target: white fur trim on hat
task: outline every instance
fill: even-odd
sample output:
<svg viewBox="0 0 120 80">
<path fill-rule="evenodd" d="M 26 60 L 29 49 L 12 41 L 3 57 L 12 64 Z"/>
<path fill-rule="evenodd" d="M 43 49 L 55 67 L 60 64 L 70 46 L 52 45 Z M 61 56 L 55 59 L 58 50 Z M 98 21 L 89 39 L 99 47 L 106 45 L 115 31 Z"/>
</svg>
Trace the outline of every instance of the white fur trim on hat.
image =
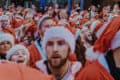
<svg viewBox="0 0 120 80">
<path fill-rule="evenodd" d="M 92 34 L 95 28 L 100 22 L 101 21 L 97 20 L 93 22 L 90 27 L 90 32 L 91 30 Z"/>
<path fill-rule="evenodd" d="M 86 53 L 85 51 L 86 58 L 88 61 L 92 61 L 97 60 L 100 55 L 100 53 L 96 52 L 93 51 L 93 47 L 89 47 L 91 48 L 87 48 Z"/>
<path fill-rule="evenodd" d="M 0 20 L 9 20 L 9 17 L 6 15 L 2 15 L 1 17 L 0 15 Z"/>
<path fill-rule="evenodd" d="M 24 46 L 20 44 L 18 45 L 13 46 L 7 53 L 6 58 L 8 61 L 14 53 L 18 50 L 23 49 L 21 50 L 25 50 L 25 51 L 28 56 L 28 59 L 30 55 L 28 49 Z"/>
<path fill-rule="evenodd" d="M 120 47 L 120 30 L 119 30 L 114 37 L 111 43 L 111 47 L 109 47 L 113 50 L 119 47 Z"/>
<path fill-rule="evenodd" d="M 96 33 L 96 37 L 99 38 L 102 34 L 106 28 L 107 26 L 110 22 L 106 22 L 108 23 L 104 23 L 102 27 L 101 25 L 101 27 Z"/>
<path fill-rule="evenodd" d="M 46 44 L 49 39 L 59 37 L 57 38 L 62 38 L 67 42 L 70 47 L 71 51 L 74 52 L 75 48 L 75 39 L 72 33 L 67 29 L 62 26 L 58 27 L 60 26 L 55 26 L 57 27 L 52 27 L 46 30 L 46 31 L 43 38 L 42 46 L 44 51 L 45 51 Z"/>
<path fill-rule="evenodd" d="M 11 45 L 14 45 L 14 37 L 10 34 L 6 33 L 2 33 L 1 35 L 0 33 L 0 43 L 6 41 L 8 41 L 13 44 Z"/>
<path fill-rule="evenodd" d="M 40 24 L 41 26 L 42 22 L 45 18 L 49 18 L 49 15 L 45 15 L 41 17 L 38 22 L 37 26 L 41 27 Z"/>
<path fill-rule="evenodd" d="M 83 32 L 87 30 L 88 30 L 90 29 L 86 26 L 83 26 L 83 29 L 82 27 L 81 32 Z"/>
</svg>

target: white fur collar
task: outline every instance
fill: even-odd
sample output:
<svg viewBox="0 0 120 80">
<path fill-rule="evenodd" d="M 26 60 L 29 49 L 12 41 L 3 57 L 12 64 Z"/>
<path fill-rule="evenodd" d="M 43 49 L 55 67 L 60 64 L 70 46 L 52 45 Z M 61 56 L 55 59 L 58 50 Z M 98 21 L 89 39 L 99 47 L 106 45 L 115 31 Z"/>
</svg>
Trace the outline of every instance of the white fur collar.
<svg viewBox="0 0 120 80">
<path fill-rule="evenodd" d="M 108 65 L 105 59 L 105 57 L 102 53 L 98 59 L 99 63 L 109 72 L 110 72 Z"/>
</svg>

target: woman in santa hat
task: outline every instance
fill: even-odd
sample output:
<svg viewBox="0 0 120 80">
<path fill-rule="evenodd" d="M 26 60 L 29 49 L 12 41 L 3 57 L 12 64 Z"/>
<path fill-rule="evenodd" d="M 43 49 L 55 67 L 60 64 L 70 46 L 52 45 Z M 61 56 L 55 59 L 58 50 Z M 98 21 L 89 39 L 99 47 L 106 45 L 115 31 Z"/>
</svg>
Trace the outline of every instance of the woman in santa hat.
<svg viewBox="0 0 120 80">
<path fill-rule="evenodd" d="M 0 59 L 6 59 L 6 57 L 5 57 L 7 52 L 14 44 L 14 37 L 11 35 L 7 33 L 2 33 L 1 31 L 0 36 Z"/>
</svg>

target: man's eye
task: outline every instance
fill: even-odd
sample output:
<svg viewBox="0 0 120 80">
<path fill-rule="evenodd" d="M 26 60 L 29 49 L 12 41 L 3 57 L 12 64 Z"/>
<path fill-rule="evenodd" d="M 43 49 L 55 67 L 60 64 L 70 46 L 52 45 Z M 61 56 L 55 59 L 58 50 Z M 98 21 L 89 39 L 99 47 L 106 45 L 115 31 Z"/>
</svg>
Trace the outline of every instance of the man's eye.
<svg viewBox="0 0 120 80">
<path fill-rule="evenodd" d="M 7 41 L 6 43 L 9 44 L 11 43 Z"/>
<path fill-rule="evenodd" d="M 64 45 L 65 43 L 65 41 L 58 41 L 58 45 Z"/>
<path fill-rule="evenodd" d="M 52 46 L 53 44 L 54 43 L 49 41 L 47 44 L 48 46 Z"/>
</svg>

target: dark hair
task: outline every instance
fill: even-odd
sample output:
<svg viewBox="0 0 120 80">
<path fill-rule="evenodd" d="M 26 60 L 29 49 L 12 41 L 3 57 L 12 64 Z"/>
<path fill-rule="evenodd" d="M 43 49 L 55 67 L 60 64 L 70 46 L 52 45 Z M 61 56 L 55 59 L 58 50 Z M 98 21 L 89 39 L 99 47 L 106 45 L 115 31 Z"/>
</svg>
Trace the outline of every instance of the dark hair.
<svg viewBox="0 0 120 80">
<path fill-rule="evenodd" d="M 85 57 L 85 53 L 86 49 L 84 46 L 82 40 L 81 42 L 81 38 L 80 35 L 79 35 L 76 41 L 75 51 L 76 57 L 77 55 L 77 60 L 81 62 L 82 64 L 82 66 L 84 66 L 86 61 Z"/>
</svg>

